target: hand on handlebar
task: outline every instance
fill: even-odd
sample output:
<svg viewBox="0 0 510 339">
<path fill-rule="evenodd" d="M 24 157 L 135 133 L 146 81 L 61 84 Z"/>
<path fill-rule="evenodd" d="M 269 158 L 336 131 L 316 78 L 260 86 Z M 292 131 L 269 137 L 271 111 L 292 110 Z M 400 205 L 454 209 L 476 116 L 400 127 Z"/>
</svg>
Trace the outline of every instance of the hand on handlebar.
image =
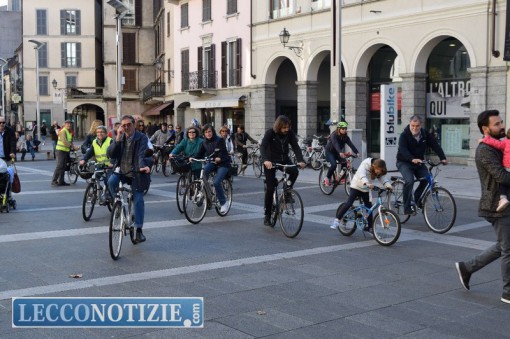
<svg viewBox="0 0 510 339">
<path fill-rule="evenodd" d="M 141 168 L 138 170 L 142 173 L 150 173 L 150 167 L 146 166 Z"/>
<path fill-rule="evenodd" d="M 299 165 L 301 169 L 302 169 L 306 167 L 306 164 L 304 162 L 300 162 L 296 165 Z"/>
<path fill-rule="evenodd" d="M 447 165 L 448 163 L 449 162 L 445 159 L 443 160 L 441 160 L 441 162 L 443 165 Z"/>
<path fill-rule="evenodd" d="M 270 161 L 264 161 L 264 165 L 268 170 L 272 169 L 273 165 L 272 167 L 272 162 Z"/>
</svg>

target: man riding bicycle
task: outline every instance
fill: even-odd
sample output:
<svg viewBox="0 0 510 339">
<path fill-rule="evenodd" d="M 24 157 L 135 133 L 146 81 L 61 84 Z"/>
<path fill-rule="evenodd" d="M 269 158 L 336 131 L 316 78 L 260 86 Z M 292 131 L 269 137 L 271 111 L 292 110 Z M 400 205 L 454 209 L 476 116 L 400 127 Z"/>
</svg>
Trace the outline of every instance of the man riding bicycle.
<svg viewBox="0 0 510 339">
<path fill-rule="evenodd" d="M 397 156 L 397 167 L 405 181 L 403 191 L 404 214 L 414 214 L 411 204 L 412 200 L 412 191 L 414 183 L 414 176 L 418 179 L 426 177 L 428 173 L 426 166 L 421 166 L 424 159 L 426 150 L 430 147 L 439 157 L 442 163 L 446 166 L 447 162 L 446 157 L 442 149 L 434 137 L 422 127 L 422 117 L 415 115 L 411 117 L 409 125 L 404 129 L 400 136 L 399 140 Z M 418 202 L 423 191 L 427 185 L 427 181 L 422 180 L 414 193 L 414 201 Z"/>
</svg>

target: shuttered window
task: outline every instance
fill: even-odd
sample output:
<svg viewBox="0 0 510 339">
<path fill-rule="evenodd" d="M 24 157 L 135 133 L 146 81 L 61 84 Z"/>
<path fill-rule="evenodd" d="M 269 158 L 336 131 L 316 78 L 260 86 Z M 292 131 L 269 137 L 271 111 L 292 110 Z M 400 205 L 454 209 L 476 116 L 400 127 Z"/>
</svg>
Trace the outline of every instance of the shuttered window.
<svg viewBox="0 0 510 339">
<path fill-rule="evenodd" d="M 181 79 L 181 84 L 182 90 L 188 90 L 189 88 L 189 50 L 185 50 L 181 51 L 181 70 L 182 74 Z"/>
<path fill-rule="evenodd" d="M 48 66 L 48 45 L 47 43 L 42 46 L 41 47 L 38 52 L 38 63 L 40 68 L 47 68 Z"/>
<path fill-rule="evenodd" d="M 186 28 L 189 26 L 188 17 L 188 3 L 181 5 L 181 28 Z"/>
<path fill-rule="evenodd" d="M 65 43 L 61 43 L 61 67 L 81 67 L 81 43 L 71 42 Z"/>
<path fill-rule="evenodd" d="M 203 16 L 202 21 L 205 22 L 210 21 L 211 19 L 211 0 L 203 0 Z"/>
<path fill-rule="evenodd" d="M 122 40 L 123 46 L 123 64 L 130 65 L 134 65 L 136 62 L 136 33 L 123 33 L 122 36 L 123 42 Z"/>
<path fill-rule="evenodd" d="M 81 12 L 78 10 L 60 10 L 60 27 L 61 35 L 81 35 Z"/>
<path fill-rule="evenodd" d="M 39 78 L 39 95 L 41 95 L 45 96 L 49 95 L 49 90 L 48 85 L 49 87 L 48 80 L 48 76 L 46 75 L 40 75 Z"/>
<path fill-rule="evenodd" d="M 227 14 L 236 14 L 237 12 L 237 0 L 227 0 Z"/>
<path fill-rule="evenodd" d="M 38 9 L 40 10 L 36 10 L 36 34 L 39 35 L 47 35 L 47 12 L 46 10 Z"/>
<path fill-rule="evenodd" d="M 136 71 L 137 70 L 123 70 L 123 74 L 125 82 L 124 85 L 123 90 L 133 92 L 137 91 Z"/>
</svg>

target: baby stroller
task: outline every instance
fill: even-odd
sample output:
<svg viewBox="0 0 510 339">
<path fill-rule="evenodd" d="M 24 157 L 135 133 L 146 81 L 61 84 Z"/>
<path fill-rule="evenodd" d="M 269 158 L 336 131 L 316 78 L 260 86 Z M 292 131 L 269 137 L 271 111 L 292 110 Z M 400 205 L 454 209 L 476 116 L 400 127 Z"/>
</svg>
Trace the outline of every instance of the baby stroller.
<svg viewBox="0 0 510 339">
<path fill-rule="evenodd" d="M 16 200 L 12 199 L 11 192 L 11 185 L 10 176 L 9 172 L 12 172 L 12 176 L 14 174 L 14 170 L 11 168 L 9 171 L 6 162 L 0 159 L 0 213 L 6 212 L 7 214 L 11 208 L 16 210 Z"/>
</svg>

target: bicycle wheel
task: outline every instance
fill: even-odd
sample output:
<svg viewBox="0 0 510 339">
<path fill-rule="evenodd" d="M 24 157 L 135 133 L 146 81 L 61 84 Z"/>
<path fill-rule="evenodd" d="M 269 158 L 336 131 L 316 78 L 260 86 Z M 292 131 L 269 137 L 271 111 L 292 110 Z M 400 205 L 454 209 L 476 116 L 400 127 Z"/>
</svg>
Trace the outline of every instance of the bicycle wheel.
<svg viewBox="0 0 510 339">
<path fill-rule="evenodd" d="M 215 208 L 218 215 L 223 217 L 227 215 L 231 207 L 232 203 L 232 187 L 230 182 L 227 178 L 222 181 L 222 185 L 224 192 L 226 200 L 226 203 L 228 207 L 227 211 L 224 214 L 220 213 L 220 208 L 219 204 L 216 204 Z"/>
<path fill-rule="evenodd" d="M 354 174 L 353 169 L 349 170 L 344 174 L 344 190 L 348 197 L 350 194 L 350 185 L 352 181 Z M 342 178 L 339 179 L 342 180 Z"/>
<path fill-rule="evenodd" d="M 330 182 L 330 186 L 326 186 L 324 183 L 324 179 L 326 178 L 328 170 L 329 170 L 329 163 L 325 162 L 320 170 L 319 175 L 319 186 L 323 194 L 327 195 L 331 195 L 334 191 L 336 187 L 333 178 Z"/>
<path fill-rule="evenodd" d="M 136 245 L 137 244 L 136 239 L 135 228 L 134 226 L 135 222 L 134 209 L 131 195 L 128 195 L 127 202 L 128 218 L 129 219 L 125 221 L 125 229 L 129 230 L 130 239 L 132 243 L 132 244 Z"/>
<path fill-rule="evenodd" d="M 395 243 L 398 239 L 400 235 L 401 229 L 401 224 L 398 215 L 394 212 L 390 210 L 382 209 L 381 213 L 376 215 L 373 221 L 373 234 L 376 241 L 381 245 L 385 246 L 389 246 Z"/>
<path fill-rule="evenodd" d="M 402 225 L 409 220 L 410 216 L 409 214 L 404 214 L 403 191 L 404 184 L 403 179 L 398 178 L 398 179 L 392 182 L 393 189 L 392 193 L 388 193 L 389 197 L 385 201 L 384 207 L 395 212 L 398 216 Z"/>
<path fill-rule="evenodd" d="M 84 194 L 82 206 L 82 214 L 83 218 L 85 221 L 89 221 L 93 212 L 97 198 L 97 192 L 95 188 L 95 184 L 94 183 L 90 183 L 87 187 Z"/>
<path fill-rule="evenodd" d="M 180 176 L 177 182 L 176 189 L 176 199 L 177 207 L 180 213 L 184 213 L 184 201 L 183 199 L 186 191 L 187 185 L 187 176 L 186 174 L 184 175 L 180 175 Z"/>
<path fill-rule="evenodd" d="M 158 162 L 158 157 L 154 157 L 153 155 L 153 163 L 151 167 L 151 174 L 156 170 Z"/>
<path fill-rule="evenodd" d="M 254 155 L 253 162 L 253 167 L 254 175 L 258 178 L 260 178 L 263 172 L 262 169 L 262 163 L 259 155 Z"/>
<path fill-rule="evenodd" d="M 70 183 L 70 184 L 74 184 L 77 182 L 78 176 L 78 172 L 77 163 L 72 163 L 70 166 L 69 172 L 68 170 L 67 172 L 67 176 Z"/>
<path fill-rule="evenodd" d="M 347 236 L 351 236 L 356 230 L 357 217 L 356 214 L 355 207 L 351 206 L 344 215 L 340 221 L 338 228 L 339 231 L 342 235 Z M 338 215 L 339 210 L 345 205 L 345 203 L 341 203 L 337 209 L 336 214 L 334 215 Z"/>
<path fill-rule="evenodd" d="M 172 170 L 172 167 L 169 161 L 168 162 L 168 157 L 165 157 L 162 161 L 162 172 L 165 177 L 167 177 L 171 174 Z"/>
<path fill-rule="evenodd" d="M 310 164 L 312 168 L 313 169 L 317 171 L 321 169 L 322 162 L 320 160 L 320 152 L 314 150 L 310 158 Z"/>
<path fill-rule="evenodd" d="M 431 191 L 428 191 L 424 199 L 423 206 L 423 211 L 425 220 L 428 226 L 433 232 L 442 234 L 448 232 L 454 224 L 456 217 L 456 204 L 454 198 L 448 190 L 442 187 L 433 187 Z"/>
<path fill-rule="evenodd" d="M 205 191 L 202 186 L 202 183 L 199 181 L 195 181 L 190 184 L 186 189 L 184 197 L 184 213 L 187 220 L 191 223 L 196 224 L 200 222 L 204 217 L 206 213 L 207 209 L 207 199 Z"/>
<path fill-rule="evenodd" d="M 292 189 L 287 189 L 281 194 L 280 199 L 280 206 L 279 220 L 281 228 L 284 234 L 289 238 L 293 238 L 297 236 L 300 232 L 303 224 L 304 214 L 304 209 L 302 200 L 298 192 Z"/>
<path fill-rule="evenodd" d="M 120 201 L 117 201 L 114 205 L 112 212 L 110 221 L 109 236 L 109 244 L 110 254 L 113 260 L 117 260 L 120 254 L 122 244 L 124 224 L 125 222 L 122 209 L 122 205 Z"/>
</svg>

